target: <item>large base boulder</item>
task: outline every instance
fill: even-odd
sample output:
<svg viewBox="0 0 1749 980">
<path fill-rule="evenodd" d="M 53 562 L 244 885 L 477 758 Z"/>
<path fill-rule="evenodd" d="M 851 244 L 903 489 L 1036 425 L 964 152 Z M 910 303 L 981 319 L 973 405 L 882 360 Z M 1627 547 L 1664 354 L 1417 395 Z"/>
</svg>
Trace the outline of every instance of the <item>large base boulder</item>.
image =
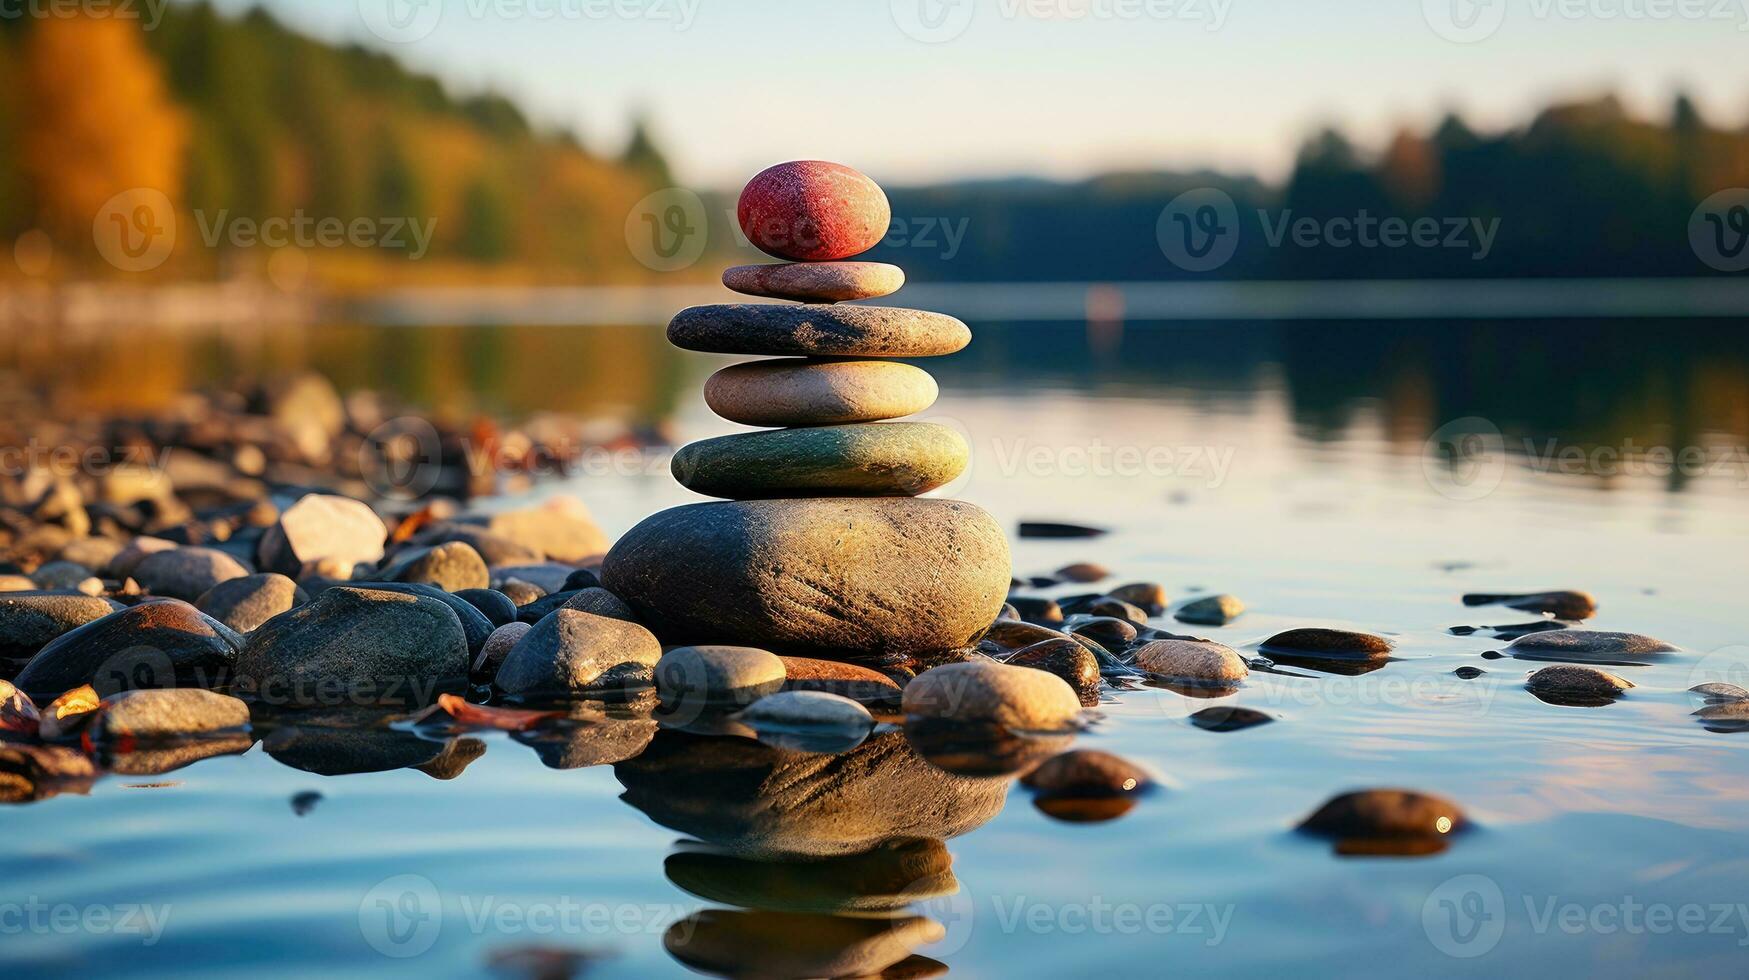
<svg viewBox="0 0 1749 980">
<path fill-rule="evenodd" d="M 901 498 L 808 498 L 704 503 L 671 508 L 645 519 L 617 542 L 602 565 L 603 586 L 626 601 L 665 642 L 735 644 L 829 658 L 903 656 L 971 645 L 1000 612 L 1010 582 L 1011 558 L 1001 526 L 978 506 L 956 500 Z"/>
</svg>

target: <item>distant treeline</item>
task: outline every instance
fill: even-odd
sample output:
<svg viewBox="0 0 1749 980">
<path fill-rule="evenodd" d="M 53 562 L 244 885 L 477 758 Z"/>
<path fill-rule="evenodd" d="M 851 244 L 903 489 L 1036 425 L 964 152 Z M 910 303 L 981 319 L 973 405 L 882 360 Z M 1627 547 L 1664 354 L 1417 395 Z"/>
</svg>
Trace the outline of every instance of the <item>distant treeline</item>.
<svg viewBox="0 0 1749 980">
<path fill-rule="evenodd" d="M 161 189 L 179 216 L 175 250 L 154 273 L 172 279 L 264 273 L 286 281 L 367 287 L 387 281 L 618 282 L 708 278 L 722 262 L 757 260 L 732 242 L 733 193 L 707 193 L 710 252 L 682 271 L 655 272 L 627 244 L 638 201 L 672 182 L 667 166 L 641 121 L 623 151 L 604 157 L 567 132 L 543 132 L 500 95 L 463 96 L 369 48 L 327 44 L 293 32 L 259 9 L 231 18 L 202 2 L 169 4 L 153 31 L 131 19 L 99 16 L 0 18 L 0 239 L 19 259 L 0 263 L 0 276 L 108 273 L 92 225 L 120 190 Z M 915 281 L 980 281 L 1688 275 L 1712 273 L 1690 244 L 1690 217 L 1716 191 L 1749 186 L 1749 129 L 1715 127 L 1681 97 L 1663 122 L 1632 118 L 1613 97 L 1547 109 L 1522 128 L 1480 134 L 1453 115 L 1426 133 L 1402 132 L 1379 153 L 1363 152 L 1334 130 L 1307 141 L 1285 185 L 1220 173 L 1123 173 L 1077 182 L 1013 179 L 890 189 L 895 223 L 887 241 L 867 257 L 900 263 Z M 377 222 L 372 239 L 395 234 L 399 243 L 302 248 L 289 264 L 229 231 L 322 220 Z M 1218 232 L 1232 252 L 1199 268 L 1173 261 L 1162 237 L 1205 249 Z M 1721 244 L 1741 250 L 1749 234 L 1749 201 L 1716 216 Z M 1186 215 L 1162 214 L 1179 195 L 1210 187 L 1232 202 L 1224 216 L 1209 208 L 1206 191 Z M 147 232 L 118 217 L 122 233 Z"/>
<path fill-rule="evenodd" d="M 1364 154 L 1337 131 L 1324 131 L 1305 144 L 1284 187 L 1215 173 L 1113 175 L 1076 183 L 1012 180 L 890 190 L 896 231 L 872 257 L 903 264 L 912 280 L 960 281 L 1713 275 L 1690 246 L 1689 221 L 1700 203 L 1720 190 L 1749 187 L 1749 129 L 1726 130 L 1707 124 L 1687 98 L 1679 98 L 1664 123 L 1632 118 L 1614 97 L 1546 109 L 1526 126 L 1497 134 L 1479 134 L 1453 115 L 1426 134 L 1402 132 L 1378 155 Z M 1188 271 L 1169 259 L 1156 234 L 1162 212 L 1181 192 L 1215 187 L 1233 200 L 1238 232 L 1231 258 L 1208 271 Z M 1721 213 L 1727 249 L 1748 232 L 1749 212 Z M 1422 243 L 1381 235 L 1384 219 L 1403 219 L 1399 232 L 1421 218 Z M 923 241 L 915 230 L 926 222 L 937 231 Z M 1168 222 L 1167 235 L 1183 234 L 1182 226 Z"/>
<path fill-rule="evenodd" d="M 204 240 L 221 221 L 408 219 L 432 226 L 429 263 L 412 264 L 382 247 L 327 249 L 310 262 L 347 263 L 366 280 L 398 260 L 405 269 L 452 276 L 458 263 L 519 269 L 547 279 L 606 280 L 651 275 L 624 246 L 624 219 L 639 198 L 671 182 L 665 163 L 640 121 L 625 152 L 609 160 L 589 151 L 569 132 L 539 132 L 513 103 L 496 95 L 457 96 L 435 79 L 361 46 L 335 46 L 297 34 L 260 9 L 229 18 L 203 3 L 168 5 L 152 31 L 133 18 L 91 17 L 0 18 L 0 233 L 7 243 L 32 228 L 49 233 L 61 263 L 91 262 L 92 219 L 114 194 L 138 186 L 164 191 L 182 218 L 174 260 L 162 271 L 197 276 L 227 273 L 243 259 L 228 235 L 211 247 Z"/>
</svg>

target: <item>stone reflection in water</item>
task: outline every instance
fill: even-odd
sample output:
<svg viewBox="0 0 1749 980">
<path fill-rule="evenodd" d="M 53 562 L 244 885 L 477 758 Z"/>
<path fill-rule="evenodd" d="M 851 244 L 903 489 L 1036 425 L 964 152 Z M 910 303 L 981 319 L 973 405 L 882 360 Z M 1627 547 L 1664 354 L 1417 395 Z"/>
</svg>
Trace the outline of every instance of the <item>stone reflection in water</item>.
<svg viewBox="0 0 1749 980">
<path fill-rule="evenodd" d="M 957 775 L 971 777 L 1013 776 L 1022 774 L 1070 747 L 1074 735 L 1067 733 L 1016 734 L 999 725 L 935 719 L 913 719 L 906 722 L 904 732 L 911 745 L 930 765 Z"/>
<path fill-rule="evenodd" d="M 898 730 L 880 731 L 846 753 L 828 755 L 791 751 L 740 736 L 711 736 L 663 728 L 642 755 L 615 765 L 627 801 L 659 823 L 699 839 L 682 844 L 664 863 L 669 880 L 691 894 L 738 908 L 705 909 L 671 927 L 663 945 L 681 963 L 704 972 L 729 976 L 798 977 L 893 975 L 922 976 L 945 972 L 944 966 L 914 951 L 947 935 L 941 922 L 906 911 L 913 903 L 955 894 L 959 887 L 944 840 L 983 825 L 1002 808 L 1010 781 L 1003 766 L 980 765 L 977 776 L 939 769 Z"/>
<path fill-rule="evenodd" d="M 667 858 L 664 867 L 668 878 L 685 891 L 704 899 L 731 905 L 777 911 L 828 914 L 893 914 L 918 901 L 955 894 L 959 885 L 951 869 L 952 858 L 942 841 L 929 838 L 897 838 L 860 853 L 833 857 L 778 860 L 753 858 L 707 845 L 685 845 Z"/>
<path fill-rule="evenodd" d="M 785 978 L 883 976 L 900 963 L 902 975 L 912 977 L 936 975 L 947 972 L 943 965 L 911 953 L 913 949 L 945 938 L 947 929 L 933 919 L 917 916 L 893 918 L 865 918 L 751 910 L 706 909 L 671 927 L 664 937 L 664 947 L 680 962 L 699 971 L 723 976 Z"/>
<path fill-rule="evenodd" d="M 231 734 L 194 738 L 180 739 L 150 744 L 142 744 L 129 751 L 105 751 L 99 759 L 108 771 L 116 774 L 138 776 L 168 773 L 205 759 L 225 755 L 237 755 L 246 752 L 254 743 L 253 736 L 246 734 Z"/>
<path fill-rule="evenodd" d="M 983 824 L 997 814 L 1004 802 L 1009 780 L 997 777 L 969 777 L 945 773 L 926 762 L 897 730 L 876 734 L 853 751 L 833 756 L 788 752 L 742 737 L 709 737 L 664 728 L 640 756 L 615 764 L 615 775 L 626 789 L 621 798 L 663 826 L 744 854 L 827 856 L 860 853 L 895 837 L 951 838 Z"/>
<path fill-rule="evenodd" d="M 255 723 L 257 730 L 265 732 L 261 740 L 265 754 L 284 765 L 311 773 L 330 776 L 389 771 L 402 768 L 420 768 L 437 762 L 444 756 L 450 739 L 433 740 L 410 731 L 388 727 L 390 720 L 402 716 L 373 708 L 340 711 L 296 713 L 267 717 L 258 714 Z M 439 778 L 452 778 L 457 769 Z"/>
</svg>

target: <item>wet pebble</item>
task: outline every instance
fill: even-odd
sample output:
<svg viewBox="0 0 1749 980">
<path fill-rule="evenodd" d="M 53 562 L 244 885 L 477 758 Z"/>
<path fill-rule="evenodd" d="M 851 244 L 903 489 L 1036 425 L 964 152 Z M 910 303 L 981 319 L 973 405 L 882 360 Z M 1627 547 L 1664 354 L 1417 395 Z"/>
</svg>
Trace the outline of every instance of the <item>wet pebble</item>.
<svg viewBox="0 0 1749 980">
<path fill-rule="evenodd" d="M 197 608 L 239 633 L 251 632 L 270 619 L 307 601 L 308 597 L 292 580 L 283 575 L 269 572 L 230 579 L 215 586 L 199 597 L 196 603 Z"/>
<path fill-rule="evenodd" d="M 1635 685 L 1631 682 L 1593 667 L 1564 664 L 1556 664 L 1541 669 L 1530 675 L 1525 685 L 1528 690 L 1543 700 L 1558 704 L 1581 705 L 1600 705 L 1613 700 Z"/>
<path fill-rule="evenodd" d="M 382 577 L 399 582 L 425 584 L 453 593 L 470 589 L 486 589 L 490 583 L 490 575 L 485 562 L 477 550 L 465 542 L 453 541 L 433 546 L 413 548 L 400 553 L 392 566 L 383 572 Z"/>
<path fill-rule="evenodd" d="M 1749 700 L 1749 691 L 1737 685 L 1723 682 L 1708 682 L 1689 688 L 1689 692 L 1701 695 L 1704 701 L 1711 703 L 1723 703 L 1735 701 Z"/>
<path fill-rule="evenodd" d="M 1101 536 L 1108 533 L 1106 529 L 1082 525 L 1057 522 L 1021 522 L 1018 527 L 1018 536 L 1022 538 L 1089 538 Z"/>
<path fill-rule="evenodd" d="M 1108 569 L 1101 565 L 1089 562 L 1078 562 L 1059 568 L 1054 574 L 1056 579 L 1063 582 L 1080 583 L 1090 583 L 1097 582 L 1109 577 L 1111 573 Z"/>
<path fill-rule="evenodd" d="M 1042 794 L 1069 797 L 1112 797 L 1140 793 L 1154 785 L 1147 773 L 1137 766 L 1114 754 L 1097 750 L 1071 750 L 1048 759 L 1021 779 L 1022 784 Z"/>
<path fill-rule="evenodd" d="M 655 668 L 655 683 L 665 708 L 671 710 L 683 704 L 722 703 L 748 704 L 781 689 L 787 676 L 784 661 L 768 651 L 744 646 L 704 645 L 675 648 L 663 655 Z"/>
<path fill-rule="evenodd" d="M 1630 658 L 1625 662 L 1631 664 L 1679 650 L 1675 646 L 1649 636 L 1624 632 L 1581 630 L 1576 629 L 1533 633 L 1518 638 L 1505 648 L 1505 654 L 1521 659 L 1544 660 L 1584 660 L 1607 664 Z"/>
<path fill-rule="evenodd" d="M 1487 672 L 1472 665 L 1465 665 L 1457 668 L 1452 672 L 1459 678 L 1468 680 L 1481 676 Z"/>
<path fill-rule="evenodd" d="M 148 593 L 193 602 L 222 582 L 247 577 L 251 572 L 230 555 L 216 549 L 201 547 L 183 547 L 172 550 L 156 552 L 142 559 L 131 574 Z"/>
<path fill-rule="evenodd" d="M 637 622 L 636 614 L 627 603 L 606 589 L 598 587 L 586 587 L 569 596 L 562 604 L 561 608 L 578 610 L 630 622 Z"/>
<path fill-rule="evenodd" d="M 1059 624 L 1064 621 L 1064 613 L 1057 601 L 1049 598 L 1009 596 L 1008 602 L 1019 614 L 1021 619 L 1029 623 L 1050 625 Z"/>
<path fill-rule="evenodd" d="M 500 591 L 487 588 L 471 588 L 454 591 L 457 597 L 467 602 L 479 611 L 496 628 L 517 620 L 517 607 L 509 597 Z"/>
<path fill-rule="evenodd" d="M 1365 842 L 1378 842 L 1386 853 L 1422 853 L 1443 848 L 1440 838 L 1467 828 L 1467 820 L 1461 809 L 1451 801 L 1435 795 L 1403 789 L 1368 789 L 1338 795 L 1325 803 L 1299 825 L 1299 831 L 1317 836 L 1355 842 L 1353 853 L 1370 850 Z M 1392 840 L 1400 843 L 1401 847 L 1391 847 Z"/>
<path fill-rule="evenodd" d="M 1138 582 L 1121 585 L 1113 589 L 1108 593 L 1110 597 L 1129 603 L 1141 609 L 1150 616 L 1162 614 L 1169 603 L 1169 599 L 1164 586 L 1158 583 Z"/>
<path fill-rule="evenodd" d="M 1597 602 L 1588 592 L 1564 590 L 1535 593 L 1516 594 L 1476 593 L 1463 595 L 1463 601 L 1466 606 L 1501 604 L 1520 611 L 1544 613 L 1566 620 L 1580 620 L 1589 618 L 1597 612 Z"/>
<path fill-rule="evenodd" d="M 1092 639 L 1108 649 L 1122 649 L 1137 637 L 1137 627 L 1130 621 L 1113 617 L 1093 617 L 1070 623 L 1066 622 L 1066 627 L 1072 634 Z"/>
<path fill-rule="evenodd" d="M 1017 730 L 1060 730 L 1070 727 L 1079 717 L 1082 705 L 1074 689 L 1061 679 L 1045 671 L 990 662 L 966 662 L 940 666 L 921 673 L 905 687 L 902 704 L 905 714 L 919 718 L 991 723 Z"/>
<path fill-rule="evenodd" d="M 165 599 L 145 602 L 109 614 L 64 633 L 43 647 L 14 679 L 14 683 L 40 703 L 86 683 L 98 684 L 102 694 L 116 693 L 118 684 L 147 687 L 220 685 L 228 679 L 243 641 L 237 633 L 183 601 Z"/>
<path fill-rule="evenodd" d="M 250 634 L 237 661 L 238 686 L 249 696 L 278 704 L 320 704 L 340 699 L 422 704 L 444 691 L 459 689 L 467 679 L 470 647 L 462 623 L 447 604 L 428 595 L 351 587 L 336 587 L 325 590 L 308 603 L 273 618 Z"/>
<path fill-rule="evenodd" d="M 499 590 L 518 608 L 525 606 L 547 595 L 547 591 L 535 584 L 520 579 L 512 578 L 501 583 Z"/>
<path fill-rule="evenodd" d="M 470 679 L 476 683 L 489 684 L 493 682 L 502 664 L 512 648 L 534 625 L 530 623 L 516 621 L 499 626 L 490 634 L 473 662 L 470 671 Z"/>
<path fill-rule="evenodd" d="M 171 689 L 137 690 L 120 693 L 104 700 L 94 722 L 94 732 L 99 742 L 129 738 L 146 740 L 167 738 L 239 728 L 250 723 L 249 707 L 237 698 L 206 690 L 185 688 Z"/>
<path fill-rule="evenodd" d="M 1022 618 L 1017 608 L 1011 603 L 1005 602 L 1002 606 L 997 616 L 997 621 L 1020 621 Z"/>
<path fill-rule="evenodd" d="M 1090 707 L 1098 704 L 1101 679 L 1100 663 L 1095 654 L 1071 638 L 1053 638 L 1024 648 L 1010 656 L 1006 664 L 1046 671 L 1062 679 L 1073 688 L 1082 705 Z"/>
<path fill-rule="evenodd" d="M 1265 640 L 1261 648 L 1264 653 L 1280 653 L 1342 657 L 1382 657 L 1391 651 L 1392 645 L 1389 640 L 1374 635 L 1350 631 L 1324 628 L 1297 628 L 1278 633 Z"/>
<path fill-rule="evenodd" d="M 1194 685 L 1218 687 L 1235 686 L 1248 675 L 1248 669 L 1242 657 L 1230 647 L 1210 641 L 1180 640 L 1154 640 L 1134 649 L 1134 664 L 1138 669 L 1173 682 Z"/>
<path fill-rule="evenodd" d="M 1175 618 L 1182 622 L 1193 624 L 1218 626 L 1227 624 L 1244 612 L 1245 606 L 1238 598 L 1227 594 L 1203 597 L 1186 604 L 1175 613 Z"/>
<path fill-rule="evenodd" d="M 1218 705 L 1202 709 L 1192 714 L 1189 719 L 1192 724 L 1201 729 L 1216 732 L 1226 732 L 1237 731 L 1270 723 L 1275 720 L 1272 716 L 1252 708 L 1234 705 Z"/>
<path fill-rule="evenodd" d="M 660 645 L 652 633 L 637 624 L 573 609 L 561 609 L 542 619 L 513 646 L 496 675 L 495 686 L 507 693 L 517 695 L 554 695 L 626 684 L 650 683 L 655 665 L 662 656 Z"/>
<path fill-rule="evenodd" d="M 1123 600 L 1110 597 L 1102 597 L 1086 605 L 1086 613 L 1091 616 L 1121 619 L 1138 626 L 1146 625 L 1149 617 L 1147 612 L 1141 608 Z"/>
<path fill-rule="evenodd" d="M 865 667 L 828 660 L 787 656 L 779 658 L 785 666 L 785 689 L 791 690 L 821 691 L 839 695 L 860 702 L 880 703 L 897 702 L 901 695 L 900 685 L 891 678 Z"/>
</svg>

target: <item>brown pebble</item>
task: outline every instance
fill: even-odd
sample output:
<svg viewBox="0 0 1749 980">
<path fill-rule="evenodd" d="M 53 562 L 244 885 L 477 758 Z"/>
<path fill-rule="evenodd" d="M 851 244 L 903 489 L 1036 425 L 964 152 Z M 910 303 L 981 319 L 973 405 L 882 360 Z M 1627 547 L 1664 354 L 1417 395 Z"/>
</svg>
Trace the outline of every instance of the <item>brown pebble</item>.
<svg viewBox="0 0 1749 980">
<path fill-rule="evenodd" d="M 1109 577 L 1110 573 L 1105 567 L 1095 563 L 1079 562 L 1062 567 L 1055 572 L 1055 577 L 1060 581 L 1076 583 L 1093 583 Z"/>
<path fill-rule="evenodd" d="M 1091 798 L 1121 796 L 1143 792 L 1154 784 L 1145 771 L 1117 755 L 1097 750 L 1078 749 L 1062 753 L 1047 760 L 1022 778 L 1022 784 L 1042 794 L 1058 796 Z"/>
<path fill-rule="evenodd" d="M 900 686 L 890 678 L 871 669 L 841 662 L 811 658 L 779 656 L 786 669 L 785 689 L 829 692 L 861 702 L 897 701 L 901 694 Z"/>
<path fill-rule="evenodd" d="M 1144 610 L 1150 615 L 1161 615 L 1169 601 L 1165 588 L 1160 583 L 1147 583 L 1143 582 L 1121 585 L 1111 590 L 1109 596 L 1130 603 Z"/>
<path fill-rule="evenodd" d="M 1071 638 L 1060 637 L 1044 640 L 1014 653 L 1006 662 L 1011 665 L 1031 668 L 1047 671 L 1063 679 L 1074 689 L 1083 706 L 1092 706 L 1098 703 L 1101 676 L 1098 659 L 1093 653 Z"/>
<path fill-rule="evenodd" d="M 1369 789 L 1341 794 L 1329 800 L 1299 825 L 1301 832 L 1332 838 L 1435 838 L 1466 828 L 1467 822 L 1462 810 L 1453 802 L 1434 795 L 1403 789 Z"/>
<path fill-rule="evenodd" d="M 1342 630 L 1322 628 L 1300 628 L 1277 633 L 1265 641 L 1262 646 L 1263 652 L 1277 651 L 1307 654 L 1381 656 L 1389 653 L 1392 648 L 1390 641 L 1374 635 Z"/>
<path fill-rule="evenodd" d="M 900 268 L 891 264 L 874 262 L 807 262 L 733 266 L 723 271 L 722 280 L 724 287 L 744 294 L 805 302 L 838 302 L 881 297 L 895 292 L 904 284 L 905 276 Z"/>
</svg>

